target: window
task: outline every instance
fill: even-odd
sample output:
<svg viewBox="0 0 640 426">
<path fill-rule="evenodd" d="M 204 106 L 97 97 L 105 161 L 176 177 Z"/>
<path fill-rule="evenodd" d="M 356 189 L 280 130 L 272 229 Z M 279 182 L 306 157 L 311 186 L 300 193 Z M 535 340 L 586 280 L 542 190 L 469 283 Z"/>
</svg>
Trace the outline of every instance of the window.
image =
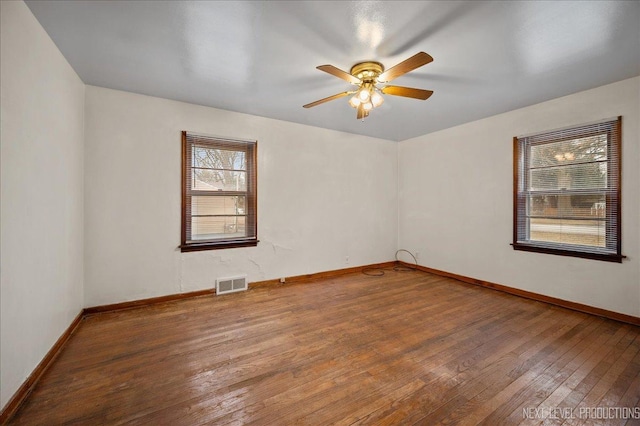
<svg viewBox="0 0 640 426">
<path fill-rule="evenodd" d="M 256 142 L 229 140 L 194 134 L 182 131 L 182 236 L 181 251 L 190 251 L 252 246 L 257 245 L 256 180 Z"/>
<path fill-rule="evenodd" d="M 514 249 L 621 262 L 621 198 L 620 184 L 621 176 L 621 117 L 593 124 L 524 137 L 514 137 L 514 215 L 513 244 Z"/>
</svg>

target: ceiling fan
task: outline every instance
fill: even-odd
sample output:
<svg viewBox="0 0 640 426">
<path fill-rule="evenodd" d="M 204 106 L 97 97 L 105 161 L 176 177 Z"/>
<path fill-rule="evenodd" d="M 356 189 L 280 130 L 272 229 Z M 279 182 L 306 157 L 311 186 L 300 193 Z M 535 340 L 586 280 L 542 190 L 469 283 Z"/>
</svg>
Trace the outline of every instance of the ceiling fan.
<svg viewBox="0 0 640 426">
<path fill-rule="evenodd" d="M 382 94 L 425 100 L 432 95 L 433 91 L 407 87 L 389 85 L 379 88 L 375 85 L 389 82 L 409 72 L 433 61 L 432 57 L 424 52 L 420 52 L 385 71 L 384 67 L 380 62 L 368 61 L 355 64 L 348 73 L 332 65 L 322 65 L 317 68 L 359 87 L 355 90 L 347 91 L 304 105 L 303 108 L 310 108 L 338 98 L 354 95 L 349 101 L 350 105 L 357 109 L 357 119 L 365 119 L 371 110 L 384 102 Z"/>
</svg>

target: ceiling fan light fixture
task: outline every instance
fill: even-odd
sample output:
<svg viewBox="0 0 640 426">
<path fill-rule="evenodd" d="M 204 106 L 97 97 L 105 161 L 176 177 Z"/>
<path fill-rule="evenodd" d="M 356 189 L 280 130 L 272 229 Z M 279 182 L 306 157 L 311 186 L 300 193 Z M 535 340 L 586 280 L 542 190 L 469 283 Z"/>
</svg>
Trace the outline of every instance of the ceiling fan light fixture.
<svg viewBox="0 0 640 426">
<path fill-rule="evenodd" d="M 363 107 L 365 111 L 370 111 L 374 106 L 371 102 L 367 102 L 363 104 Z"/>
<path fill-rule="evenodd" d="M 384 99 L 382 95 L 375 90 L 374 90 L 371 95 L 370 97 L 373 107 L 377 107 L 381 105 L 384 101 Z"/>
<path fill-rule="evenodd" d="M 370 96 L 369 91 L 367 88 L 363 87 L 359 90 L 358 95 L 358 99 L 359 97 L 360 101 L 364 102 L 368 101 Z"/>
<path fill-rule="evenodd" d="M 352 108 L 357 108 L 361 103 L 361 102 L 357 95 L 354 95 L 349 101 L 350 106 L 354 107 Z"/>
</svg>

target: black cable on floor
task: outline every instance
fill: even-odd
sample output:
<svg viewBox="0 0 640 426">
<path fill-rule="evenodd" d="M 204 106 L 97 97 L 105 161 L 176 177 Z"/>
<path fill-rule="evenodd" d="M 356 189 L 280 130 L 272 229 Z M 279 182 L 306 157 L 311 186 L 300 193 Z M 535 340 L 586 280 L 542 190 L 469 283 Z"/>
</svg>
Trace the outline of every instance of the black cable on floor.
<svg viewBox="0 0 640 426">
<path fill-rule="evenodd" d="M 377 277 L 385 275 L 385 270 L 391 270 L 395 272 L 408 272 L 417 269 L 418 263 L 416 257 L 409 251 L 405 249 L 398 249 L 395 254 L 395 259 L 397 263 L 399 261 L 398 257 L 398 253 L 402 252 L 406 252 L 413 258 L 415 266 L 394 266 L 391 268 L 365 268 L 361 271 L 364 275 Z"/>
</svg>

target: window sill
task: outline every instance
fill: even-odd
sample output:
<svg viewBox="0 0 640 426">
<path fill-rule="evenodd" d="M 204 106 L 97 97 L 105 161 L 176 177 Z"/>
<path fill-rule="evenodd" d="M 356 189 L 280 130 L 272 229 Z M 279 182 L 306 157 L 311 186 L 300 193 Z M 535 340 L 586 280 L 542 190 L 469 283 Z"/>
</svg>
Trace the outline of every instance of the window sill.
<svg viewBox="0 0 640 426">
<path fill-rule="evenodd" d="M 245 247 L 252 247 L 257 246 L 259 240 L 255 239 L 248 240 L 238 240 L 208 241 L 188 243 L 184 243 L 179 247 L 181 252 L 203 251 L 208 250 L 213 250 L 234 248 Z"/>
<path fill-rule="evenodd" d="M 626 256 L 614 253 L 601 253 L 582 251 L 576 251 L 572 250 L 555 248 L 528 243 L 519 242 L 511 244 L 514 250 L 551 254 L 597 260 L 620 263 Z"/>
</svg>

